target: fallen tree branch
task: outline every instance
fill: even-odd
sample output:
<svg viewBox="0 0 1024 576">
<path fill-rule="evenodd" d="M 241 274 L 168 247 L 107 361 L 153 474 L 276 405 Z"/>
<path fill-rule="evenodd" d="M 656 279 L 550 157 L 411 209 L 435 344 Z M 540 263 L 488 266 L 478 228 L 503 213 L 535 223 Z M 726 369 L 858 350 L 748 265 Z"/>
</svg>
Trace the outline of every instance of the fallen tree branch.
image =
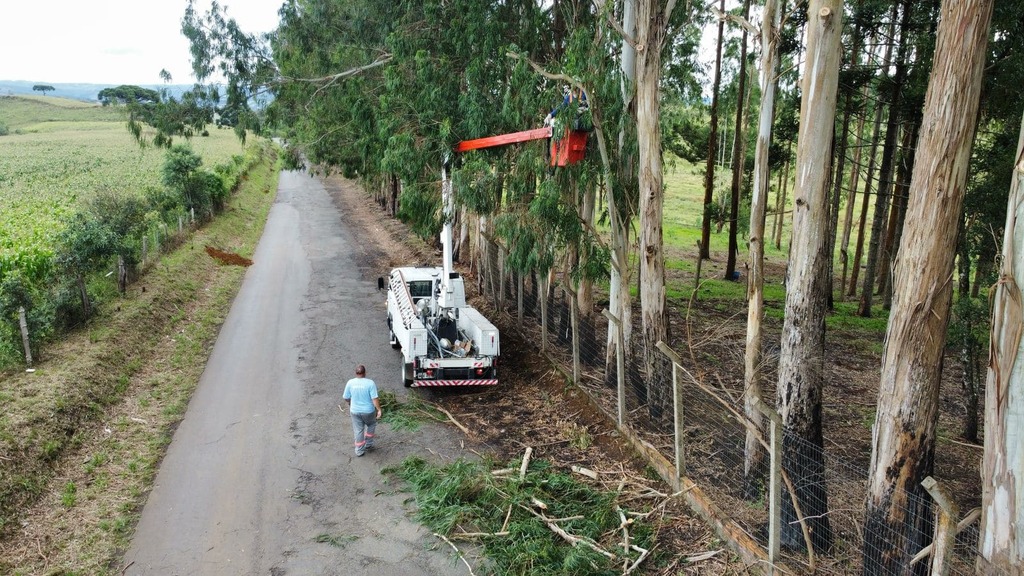
<svg viewBox="0 0 1024 576">
<path fill-rule="evenodd" d="M 631 573 L 647 558 L 650 553 L 650 550 L 639 547 L 633 544 L 630 548 L 642 554 L 639 557 L 628 569 L 624 571 L 623 576 L 627 576 Z"/>
<path fill-rule="evenodd" d="M 615 554 L 605 550 L 588 538 L 572 535 L 567 532 L 545 516 L 527 507 L 520 504 L 519 506 L 526 511 L 542 520 L 553 532 L 562 538 L 567 542 L 574 546 L 581 544 L 585 545 L 598 553 L 603 555 L 611 560 L 615 560 Z"/>
<path fill-rule="evenodd" d="M 597 480 L 599 475 L 595 472 L 586 468 L 580 467 L 581 466 L 572 465 L 571 470 L 575 473 L 591 478 L 593 480 Z"/>
<path fill-rule="evenodd" d="M 465 558 L 463 553 L 446 537 L 438 533 L 433 533 L 433 535 L 439 538 L 450 545 L 456 552 L 458 556 L 463 562 L 466 566 L 471 576 L 475 576 L 471 566 Z"/>
<path fill-rule="evenodd" d="M 445 414 L 452 423 L 458 427 L 462 432 L 468 436 L 472 436 L 469 430 L 463 425 L 448 411 L 442 407 L 434 403 L 431 403 L 431 407 L 432 406 L 440 411 Z"/>
<path fill-rule="evenodd" d="M 526 447 L 520 468 L 520 480 L 525 479 L 526 472 L 530 461 L 533 449 L 532 447 Z"/>
<path fill-rule="evenodd" d="M 511 533 L 507 531 L 500 531 L 491 533 L 481 532 L 460 532 L 451 536 L 452 539 L 468 539 L 486 537 L 494 537 L 507 536 Z"/>
</svg>

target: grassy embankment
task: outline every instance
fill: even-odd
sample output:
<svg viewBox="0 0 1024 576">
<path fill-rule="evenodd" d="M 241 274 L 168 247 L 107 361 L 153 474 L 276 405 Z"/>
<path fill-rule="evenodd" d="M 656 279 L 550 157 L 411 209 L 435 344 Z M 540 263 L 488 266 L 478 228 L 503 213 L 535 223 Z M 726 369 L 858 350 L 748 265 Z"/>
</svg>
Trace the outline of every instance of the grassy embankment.
<svg viewBox="0 0 1024 576">
<path fill-rule="evenodd" d="M 142 495 L 150 485 L 175 423 L 181 419 L 245 269 L 220 265 L 203 251 L 205 244 L 250 257 L 263 228 L 278 178 L 271 156 L 265 156 L 231 198 L 226 211 L 208 226 L 178 239 L 183 244 L 151 265 L 125 296 L 110 300 L 86 326 L 49 345 L 33 373 L 9 371 L 3 374 L 0 399 L 0 573 L 104 574 L 128 540 Z M 61 179 L 46 171 L 69 150 L 64 158 L 94 166 L 94 170 L 65 169 L 66 181 L 86 171 L 87 180 L 67 184 L 78 198 L 105 184 L 130 193 L 146 163 L 158 169 L 162 151 L 138 149 L 117 117 L 84 116 L 80 121 L 24 122 L 0 107 L 0 121 L 21 127 L 0 140 L 0 160 L 20 143 L 40 154 L 54 150 L 58 157 L 35 157 L 34 164 L 43 174 L 23 176 L 24 181 L 49 183 L 39 188 L 58 203 L 62 200 L 52 185 Z M 210 138 L 194 139 L 193 145 L 210 164 L 243 151 L 229 131 L 214 131 Z M 35 186 L 3 186 L 0 207 L 13 206 L 12 189 L 31 194 Z M 151 170 L 141 185 L 159 186 L 157 172 Z M 113 280 L 100 278 L 94 284 Z"/>
</svg>

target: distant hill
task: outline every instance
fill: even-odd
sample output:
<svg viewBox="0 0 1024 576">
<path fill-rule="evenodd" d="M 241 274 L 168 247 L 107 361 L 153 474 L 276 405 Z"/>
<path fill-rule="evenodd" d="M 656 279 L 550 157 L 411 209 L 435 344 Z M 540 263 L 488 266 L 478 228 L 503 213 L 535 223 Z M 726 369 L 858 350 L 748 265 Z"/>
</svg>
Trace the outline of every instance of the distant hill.
<svg viewBox="0 0 1024 576">
<path fill-rule="evenodd" d="M 115 107 L 104 107 L 95 102 L 91 103 L 54 96 L 41 96 L 37 93 L 33 95 L 22 95 L 8 96 L 0 93 L 0 126 L 4 127 L 10 132 L 17 133 L 23 129 L 32 129 L 35 125 L 48 122 L 123 122 L 123 112 Z"/>
<path fill-rule="evenodd" d="M 98 94 L 102 89 L 119 86 L 114 84 L 62 83 L 52 83 L 36 81 L 16 81 L 0 80 L 0 96 L 21 95 L 41 95 L 41 92 L 33 91 L 33 86 L 41 84 L 52 86 L 56 89 L 45 94 L 49 96 L 92 102 L 98 102 Z M 167 89 L 173 96 L 178 97 L 184 92 L 192 88 L 192 85 L 156 85 L 148 84 L 140 87 L 156 90 Z"/>
</svg>

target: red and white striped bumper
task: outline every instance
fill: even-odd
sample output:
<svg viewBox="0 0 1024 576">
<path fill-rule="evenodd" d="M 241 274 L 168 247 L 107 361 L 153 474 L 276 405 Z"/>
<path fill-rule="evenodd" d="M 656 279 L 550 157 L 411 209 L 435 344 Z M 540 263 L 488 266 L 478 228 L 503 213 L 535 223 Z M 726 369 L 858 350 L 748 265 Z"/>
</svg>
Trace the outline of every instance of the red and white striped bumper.
<svg viewBox="0 0 1024 576">
<path fill-rule="evenodd" d="M 499 384 L 497 379 L 471 379 L 467 380 L 414 380 L 410 387 L 457 387 L 480 386 L 491 386 Z"/>
</svg>

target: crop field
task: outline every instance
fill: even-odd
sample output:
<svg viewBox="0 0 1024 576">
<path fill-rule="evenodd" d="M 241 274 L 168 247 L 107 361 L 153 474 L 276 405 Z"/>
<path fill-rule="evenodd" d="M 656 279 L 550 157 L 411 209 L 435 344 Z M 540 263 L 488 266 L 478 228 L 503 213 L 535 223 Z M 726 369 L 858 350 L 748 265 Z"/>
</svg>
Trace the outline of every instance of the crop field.
<svg viewBox="0 0 1024 576">
<path fill-rule="evenodd" d="M 151 147 L 140 148 L 127 131 L 126 123 L 117 110 L 49 97 L 24 98 L 4 97 L 0 99 L 0 125 L 6 125 L 10 133 L 0 137 L 0 273 L 13 267 L 30 269 L 50 256 L 54 237 L 62 230 L 66 218 L 78 204 L 103 191 L 129 195 L 142 195 L 147 189 L 161 187 L 160 171 L 165 151 Z M 243 148 L 231 130 L 212 129 L 209 136 L 193 138 L 190 144 L 208 168 L 227 161 L 234 155 L 243 154 Z"/>
</svg>

